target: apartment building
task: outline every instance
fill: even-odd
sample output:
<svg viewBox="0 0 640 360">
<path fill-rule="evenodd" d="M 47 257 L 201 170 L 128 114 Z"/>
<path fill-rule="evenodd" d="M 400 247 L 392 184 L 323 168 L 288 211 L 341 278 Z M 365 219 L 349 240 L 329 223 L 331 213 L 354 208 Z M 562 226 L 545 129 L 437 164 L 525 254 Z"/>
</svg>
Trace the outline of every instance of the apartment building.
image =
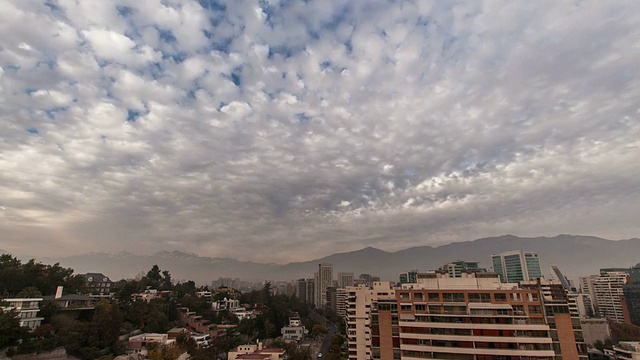
<svg viewBox="0 0 640 360">
<path fill-rule="evenodd" d="M 531 281 L 524 281 L 519 284 L 521 288 L 525 289 L 538 290 L 543 307 L 543 312 L 546 324 L 549 324 L 553 348 L 556 354 L 554 359 L 558 360 L 565 359 L 588 359 L 587 348 L 582 331 L 580 319 L 580 313 L 578 309 L 578 294 L 574 293 L 568 292 L 569 287 L 561 281 L 554 281 L 538 278 Z"/>
<path fill-rule="evenodd" d="M 367 360 L 372 358 L 371 308 L 373 303 L 382 300 L 395 302 L 395 298 L 394 291 L 388 282 L 374 282 L 371 287 L 363 285 L 355 287 L 347 287 L 347 307 L 346 311 L 347 327 L 347 340 L 350 360 Z"/>
<path fill-rule="evenodd" d="M 399 345 L 394 341 L 392 350 L 382 349 L 381 341 L 380 359 L 420 359 L 425 358 L 471 360 L 500 359 L 555 359 L 550 333 L 551 329 L 545 322 L 542 302 L 538 291 L 518 288 L 517 284 L 501 283 L 497 273 L 463 273 L 461 278 L 450 278 L 446 272 L 437 272 L 422 275 L 416 284 L 406 284 L 396 291 L 396 300 L 399 307 Z M 377 343 L 374 332 L 373 345 Z"/>
<path fill-rule="evenodd" d="M 10 311 L 16 311 L 18 317 L 20 321 L 20 326 L 27 327 L 32 331 L 39 326 L 44 318 L 38 316 L 39 308 L 39 304 L 44 300 L 41 298 L 6 298 L 1 300 L 0 301 L 0 313 Z"/>
<path fill-rule="evenodd" d="M 602 316 L 612 321 L 619 322 L 625 322 L 625 316 L 622 303 L 623 291 L 623 285 L 627 283 L 629 275 L 623 271 L 605 271 L 592 282 L 593 290 L 595 297 L 595 303 L 598 313 Z"/>
</svg>

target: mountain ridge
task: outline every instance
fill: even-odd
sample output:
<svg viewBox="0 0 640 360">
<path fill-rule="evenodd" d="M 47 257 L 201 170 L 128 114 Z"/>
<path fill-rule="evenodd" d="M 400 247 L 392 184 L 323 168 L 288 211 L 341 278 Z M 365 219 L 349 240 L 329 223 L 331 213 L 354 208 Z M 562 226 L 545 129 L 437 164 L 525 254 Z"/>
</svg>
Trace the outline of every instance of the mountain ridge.
<svg viewBox="0 0 640 360">
<path fill-rule="evenodd" d="M 479 261 L 481 266 L 490 268 L 490 254 L 519 249 L 539 252 L 543 273 L 547 273 L 548 266 L 557 264 L 567 276 L 575 278 L 597 273 L 599 268 L 616 266 L 627 267 L 640 262 L 640 239 L 636 238 L 616 240 L 609 240 L 593 236 L 560 234 L 552 237 L 522 237 L 509 234 L 501 236 L 489 237 L 437 246 L 417 246 L 393 252 L 389 252 L 369 246 L 361 249 L 333 254 L 317 259 L 286 264 L 258 263 L 227 258 L 207 257 L 181 250 L 161 251 L 148 255 L 136 255 L 126 251 L 113 254 L 101 252 L 57 258 L 42 258 L 37 261 L 58 262 L 63 266 L 72 267 L 78 272 L 102 272 L 114 279 L 129 278 L 146 271 L 156 263 L 164 270 L 169 270 L 176 280 L 191 279 L 200 284 L 209 284 L 220 276 L 250 280 L 293 280 L 299 278 L 311 278 L 319 263 L 334 263 L 334 272 L 354 272 L 356 277 L 363 273 L 378 275 L 384 280 L 396 281 L 399 273 L 410 270 L 426 271 L 436 269 L 445 263 L 459 259 Z"/>
</svg>

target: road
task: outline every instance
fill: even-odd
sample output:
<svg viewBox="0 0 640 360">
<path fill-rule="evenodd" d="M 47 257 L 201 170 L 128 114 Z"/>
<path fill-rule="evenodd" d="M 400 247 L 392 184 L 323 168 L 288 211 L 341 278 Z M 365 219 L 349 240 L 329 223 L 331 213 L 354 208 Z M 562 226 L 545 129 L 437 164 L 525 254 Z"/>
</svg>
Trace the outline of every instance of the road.
<svg viewBox="0 0 640 360">
<path fill-rule="evenodd" d="M 320 349 L 320 353 L 322 353 L 324 358 L 328 354 L 328 350 L 330 345 L 332 336 L 336 334 L 337 330 L 336 326 L 332 323 L 327 321 L 325 321 L 325 325 L 328 331 L 322 343 L 322 345 Z"/>
</svg>

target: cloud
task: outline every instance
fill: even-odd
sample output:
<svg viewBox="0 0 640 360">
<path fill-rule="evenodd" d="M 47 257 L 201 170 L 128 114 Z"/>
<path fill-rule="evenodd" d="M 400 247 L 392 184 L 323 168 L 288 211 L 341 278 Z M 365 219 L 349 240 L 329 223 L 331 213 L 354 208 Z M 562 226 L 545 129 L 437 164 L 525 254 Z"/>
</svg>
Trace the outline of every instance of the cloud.
<svg viewBox="0 0 640 360">
<path fill-rule="evenodd" d="M 640 230 L 633 215 L 640 211 L 637 188 L 639 147 L 639 6 L 636 2 L 526 3 L 494 1 L 432 3 L 371 1 L 345 4 L 337 1 L 61 1 L 38 4 L 15 0 L 0 4 L 0 221 L 0 248 L 29 255 L 62 255 L 96 250 L 146 252 L 181 249 L 204 255 L 278 262 L 299 260 L 371 245 L 390 250 L 510 233 L 529 235 L 579 233 L 618 238 L 637 236 Z"/>
</svg>

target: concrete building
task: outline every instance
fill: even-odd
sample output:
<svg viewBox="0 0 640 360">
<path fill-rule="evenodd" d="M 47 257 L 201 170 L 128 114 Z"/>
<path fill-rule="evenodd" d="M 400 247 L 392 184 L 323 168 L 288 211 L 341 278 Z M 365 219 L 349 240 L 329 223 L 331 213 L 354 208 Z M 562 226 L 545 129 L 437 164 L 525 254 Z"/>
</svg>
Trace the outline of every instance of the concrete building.
<svg viewBox="0 0 640 360">
<path fill-rule="evenodd" d="M 625 318 L 622 303 L 623 291 L 622 286 L 628 282 L 629 276 L 626 272 L 612 271 L 601 272 L 601 275 L 596 278 L 592 284 L 595 297 L 595 304 L 599 315 L 615 322 L 625 322 Z"/>
<path fill-rule="evenodd" d="M 436 272 L 422 275 L 416 284 L 406 284 L 395 291 L 399 317 L 399 344 L 393 344 L 392 350 L 381 344 L 381 359 L 395 359 L 391 355 L 399 350 L 402 359 L 434 358 L 439 359 L 481 360 L 488 359 L 553 359 L 555 354 L 550 333 L 550 326 L 545 323 L 541 298 L 537 290 L 518 288 L 517 284 L 502 283 L 497 273 L 462 273 L 460 278 L 450 278 L 447 273 Z M 373 351 L 377 342 L 374 334 L 373 343 Z M 383 334 L 381 318 L 379 332 Z"/>
<path fill-rule="evenodd" d="M 504 252 L 500 254 L 492 254 L 492 260 L 493 270 L 498 273 L 502 282 L 511 283 L 517 283 L 521 281 L 528 281 L 542 276 L 539 258 L 537 252 L 532 252 L 517 250 L 514 251 Z"/>
<path fill-rule="evenodd" d="M 289 317 L 289 322 L 288 326 L 284 326 L 281 330 L 281 333 L 284 340 L 301 341 L 307 333 L 307 331 L 303 325 L 302 326 L 301 319 L 297 313 L 293 314 Z"/>
<path fill-rule="evenodd" d="M 326 293 L 327 288 L 333 286 L 333 268 L 332 264 L 327 263 L 323 263 L 318 265 L 318 272 L 316 272 L 314 277 L 315 291 L 315 306 L 320 309 L 324 309 L 326 305 L 327 297 L 326 299 L 327 291 Z"/>
<path fill-rule="evenodd" d="M 539 288 L 531 289 L 519 288 L 517 284 L 502 283 L 498 274 L 465 272 L 458 278 L 451 278 L 447 272 L 420 273 L 416 282 L 394 289 L 387 283 L 376 282 L 371 286 L 348 287 L 347 332 L 350 360 L 378 359 L 383 360 L 405 359 L 414 360 L 427 358 L 471 360 L 504 359 L 581 359 L 579 352 L 567 298 L 565 302 L 546 306 Z M 557 344 L 558 354 L 553 350 Z M 552 338 L 553 331 L 558 341 Z"/>
<path fill-rule="evenodd" d="M 347 341 L 350 360 L 368 360 L 372 358 L 372 345 L 371 312 L 372 304 L 380 300 L 390 301 L 395 299 L 394 291 L 388 282 L 375 282 L 370 286 L 360 285 L 362 286 L 347 287 Z"/>
<path fill-rule="evenodd" d="M 554 359 L 558 360 L 563 359 L 588 359 L 587 348 L 580 323 L 580 316 L 577 304 L 577 299 L 578 295 L 567 291 L 571 287 L 559 281 L 553 281 L 539 278 L 529 281 L 521 281 L 520 286 L 524 289 L 538 290 L 543 307 L 543 313 L 545 318 L 545 322 L 551 326 L 550 335 L 553 341 L 553 348 L 556 354 Z"/>
<path fill-rule="evenodd" d="M 608 320 L 604 318 L 581 318 L 580 321 L 584 339 L 585 343 L 589 346 L 593 346 L 595 342 L 599 340 L 603 342 L 607 339 L 611 339 L 611 334 Z"/>
<path fill-rule="evenodd" d="M 354 273 L 350 272 L 339 272 L 337 278 L 337 287 L 340 288 L 345 288 L 349 286 L 353 286 L 354 284 Z"/>
<path fill-rule="evenodd" d="M 0 301 L 0 312 L 16 311 L 20 321 L 20 326 L 27 327 L 32 331 L 39 326 L 44 318 L 42 317 L 38 317 L 39 305 L 43 300 L 42 298 L 6 298 L 1 300 Z"/>
<path fill-rule="evenodd" d="M 346 287 L 342 288 L 337 288 L 336 293 L 336 312 L 341 318 L 346 319 L 347 309 L 348 304 L 347 303 L 348 296 L 348 292 Z"/>
</svg>

